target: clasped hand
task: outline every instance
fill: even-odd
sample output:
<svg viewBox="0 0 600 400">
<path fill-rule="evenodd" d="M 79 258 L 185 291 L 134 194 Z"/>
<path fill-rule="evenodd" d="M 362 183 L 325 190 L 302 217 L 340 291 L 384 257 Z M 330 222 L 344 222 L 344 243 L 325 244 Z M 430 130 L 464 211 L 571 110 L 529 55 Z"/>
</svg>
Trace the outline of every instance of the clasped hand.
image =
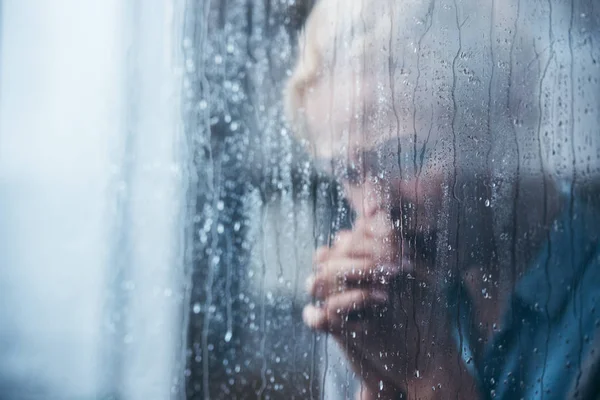
<svg viewBox="0 0 600 400">
<path fill-rule="evenodd" d="M 420 270 L 426 270 L 404 256 L 402 239 L 393 228 L 385 213 L 380 211 L 370 216 L 360 218 L 351 231 L 343 231 L 338 234 L 332 247 L 320 247 L 315 254 L 315 273 L 307 280 L 307 289 L 317 302 L 306 306 L 303 313 L 304 322 L 313 329 L 328 332 L 338 341 L 364 385 L 358 395 L 360 399 L 383 398 L 387 399 L 406 398 L 407 392 L 435 391 L 437 382 L 441 382 L 440 363 L 435 361 L 441 353 L 448 352 L 448 342 L 445 327 L 444 316 L 438 312 L 443 308 L 437 306 L 442 303 L 434 287 Z"/>
</svg>

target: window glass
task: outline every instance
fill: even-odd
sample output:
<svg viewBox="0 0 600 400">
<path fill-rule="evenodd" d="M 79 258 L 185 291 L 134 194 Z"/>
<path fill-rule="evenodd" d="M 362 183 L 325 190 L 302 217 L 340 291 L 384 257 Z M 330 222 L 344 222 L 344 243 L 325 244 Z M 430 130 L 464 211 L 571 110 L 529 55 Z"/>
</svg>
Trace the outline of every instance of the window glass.
<svg viewBox="0 0 600 400">
<path fill-rule="evenodd" d="M 170 0 L 150 5 L 136 0 L 107 0 L 94 5 L 73 0 L 57 0 L 51 4 L 0 1 L 0 398 L 17 399 L 390 399 L 405 398 L 526 399 L 599 398 L 600 392 L 598 299 L 600 295 L 600 9 L 594 0 L 539 1 L 413 0 Z"/>
<path fill-rule="evenodd" d="M 581 245 L 597 250 L 597 228 L 578 225 L 584 214 L 596 215 L 599 143 L 596 128 L 598 96 L 597 50 L 594 44 L 598 16 L 592 2 L 500 2 L 481 4 L 469 1 L 384 2 L 323 0 L 319 2 L 224 2 L 204 5 L 187 18 L 185 61 L 199 67 L 186 75 L 188 131 L 202 146 L 196 159 L 201 195 L 197 197 L 197 242 L 188 341 L 188 395 L 201 397 L 350 398 L 359 390 L 389 398 L 397 393 L 425 396 L 494 397 L 529 396 L 543 392 L 566 396 L 578 387 L 576 375 L 563 374 L 563 388 L 546 382 L 559 371 L 582 367 L 594 347 L 583 343 L 592 315 L 594 289 L 585 287 L 575 276 L 594 275 L 597 267 Z M 559 323 L 539 322 L 542 317 L 581 325 L 578 332 L 563 330 Z M 581 308 L 572 320 L 552 307 Z M 549 351 L 560 340 L 578 343 Z M 527 304 L 542 314 L 526 316 Z M 508 362 L 510 358 L 532 358 L 531 362 Z M 362 247 L 372 258 L 357 255 Z M 526 324 L 517 327 L 510 315 Z M 528 344 L 515 345 L 518 336 Z"/>
</svg>

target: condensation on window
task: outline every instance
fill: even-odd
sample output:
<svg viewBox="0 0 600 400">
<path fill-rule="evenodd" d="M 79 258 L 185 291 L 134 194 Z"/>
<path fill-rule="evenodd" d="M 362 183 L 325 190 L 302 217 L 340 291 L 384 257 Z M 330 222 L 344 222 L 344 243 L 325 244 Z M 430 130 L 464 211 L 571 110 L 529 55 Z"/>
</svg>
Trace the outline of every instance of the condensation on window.
<svg viewBox="0 0 600 400">
<path fill-rule="evenodd" d="M 595 0 L 397 0 L 170 0 L 150 5 L 138 0 L 109 0 L 93 5 L 72 0 L 58 0 L 51 5 L 0 1 L 0 399 L 212 399 L 597 398 L 599 394 L 600 213 L 600 9 Z"/>
<path fill-rule="evenodd" d="M 580 200 L 597 207 L 599 163 L 597 38 L 598 12 L 593 2 L 528 2 L 412 1 L 394 2 L 321 0 L 316 6 L 309 1 L 213 2 L 188 8 L 183 44 L 186 70 L 184 79 L 186 131 L 194 152 L 193 167 L 198 172 L 193 234 L 193 277 L 187 340 L 187 394 L 193 398 L 351 398 L 358 391 L 374 391 L 386 399 L 390 385 L 423 397 L 449 396 L 457 370 L 471 375 L 473 391 L 465 390 L 465 397 L 493 395 L 513 387 L 486 382 L 476 369 L 497 362 L 500 355 L 485 359 L 486 345 L 507 328 L 504 303 L 514 301 L 518 286 L 546 242 L 553 243 L 549 227 L 565 207 L 577 219 L 573 204 Z M 386 247 L 394 254 L 380 255 L 370 271 L 393 264 L 388 295 L 397 298 L 369 319 L 362 312 L 346 313 L 337 333 L 334 326 L 310 330 L 302 320 L 302 311 L 308 303 L 324 309 L 336 296 L 307 291 L 306 277 L 326 278 L 314 256 L 315 248 L 333 257 L 338 241 L 359 231 L 375 203 L 388 217 L 389 234 L 377 236 L 371 247 Z M 330 273 L 341 279 L 342 294 L 362 285 L 342 270 Z M 548 285 L 569 285 L 560 278 L 548 275 Z M 543 369 L 522 364 L 504 372 Z M 462 361 L 452 368 L 442 355 Z M 449 373 L 432 374 L 432 364 Z M 381 376 L 374 385 L 365 375 Z M 357 335 L 374 346 L 359 345 Z M 567 229 L 555 221 L 554 230 Z"/>
</svg>

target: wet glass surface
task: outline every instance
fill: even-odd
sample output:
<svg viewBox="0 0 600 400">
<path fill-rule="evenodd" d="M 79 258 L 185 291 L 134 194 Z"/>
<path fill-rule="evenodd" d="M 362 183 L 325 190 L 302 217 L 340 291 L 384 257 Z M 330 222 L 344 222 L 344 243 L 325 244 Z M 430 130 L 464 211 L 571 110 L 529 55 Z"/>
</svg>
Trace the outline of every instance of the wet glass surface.
<svg viewBox="0 0 600 400">
<path fill-rule="evenodd" d="M 62 0 L 52 6 L 0 1 L 0 399 L 158 399 L 595 398 L 599 395 L 597 299 L 600 291 L 600 7 L 594 0 L 535 1 L 415 0 L 232 0 L 210 1 L 172 0 L 150 6 L 134 0 L 88 5 Z"/>
</svg>

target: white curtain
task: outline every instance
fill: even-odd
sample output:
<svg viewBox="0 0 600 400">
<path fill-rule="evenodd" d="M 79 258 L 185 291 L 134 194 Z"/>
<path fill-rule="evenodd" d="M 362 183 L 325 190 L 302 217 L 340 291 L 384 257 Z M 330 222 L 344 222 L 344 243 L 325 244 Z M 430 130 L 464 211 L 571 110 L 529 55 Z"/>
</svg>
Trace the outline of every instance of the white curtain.
<svg viewBox="0 0 600 400">
<path fill-rule="evenodd" d="M 3 0 L 0 8 L 0 398 L 32 398 L 89 399 L 110 393 L 124 399 L 163 399 L 182 396 L 184 333 L 182 306 L 185 302 L 184 221 L 186 178 L 184 171 L 186 152 L 180 129 L 178 55 L 183 10 L 176 0 L 160 1 Z"/>
</svg>

